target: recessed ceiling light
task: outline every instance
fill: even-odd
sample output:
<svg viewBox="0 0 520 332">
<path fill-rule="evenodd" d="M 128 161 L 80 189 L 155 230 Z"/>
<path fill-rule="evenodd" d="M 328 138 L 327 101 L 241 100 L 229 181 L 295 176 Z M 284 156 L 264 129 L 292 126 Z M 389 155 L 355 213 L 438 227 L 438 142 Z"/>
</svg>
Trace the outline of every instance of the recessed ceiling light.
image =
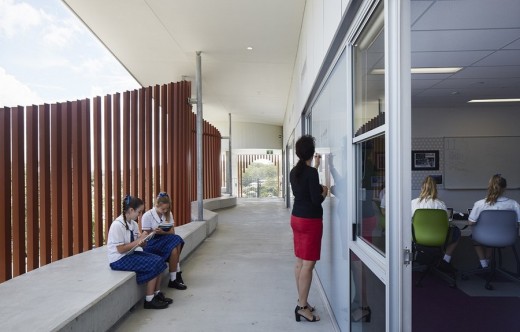
<svg viewBox="0 0 520 332">
<path fill-rule="evenodd" d="M 251 51 L 252 49 L 253 51 L 253 47 L 249 46 L 248 48 L 247 46 L 247 50 Z"/>
<path fill-rule="evenodd" d="M 463 68 L 461 67 L 421 67 L 419 68 L 411 68 L 411 73 L 414 74 L 446 74 L 455 73 L 461 70 Z M 385 73 L 385 69 L 373 69 L 370 74 L 383 74 Z"/>
<path fill-rule="evenodd" d="M 468 101 L 468 103 L 495 103 L 514 102 L 520 102 L 520 98 L 512 98 L 508 99 L 476 99 Z"/>
</svg>

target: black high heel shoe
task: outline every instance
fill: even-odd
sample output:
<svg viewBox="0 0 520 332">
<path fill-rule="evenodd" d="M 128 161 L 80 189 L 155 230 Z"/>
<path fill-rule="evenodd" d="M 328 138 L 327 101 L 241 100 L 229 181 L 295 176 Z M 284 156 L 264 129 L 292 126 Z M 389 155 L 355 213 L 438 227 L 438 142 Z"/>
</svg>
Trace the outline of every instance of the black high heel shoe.
<svg viewBox="0 0 520 332">
<path fill-rule="evenodd" d="M 313 312 L 315 311 L 315 307 L 311 306 L 308 302 L 307 305 L 307 306 L 310 311 Z M 299 299 L 298 298 L 297 303 L 299 303 Z"/>
<path fill-rule="evenodd" d="M 354 310 L 351 314 L 351 318 L 353 322 L 367 322 L 367 323 L 371 321 L 371 308 L 368 306 L 364 306 L 366 307 L 359 307 L 355 309 Z M 361 315 L 359 317 L 355 317 L 354 314 L 357 311 L 355 310 L 359 310 L 361 311 Z"/>
<path fill-rule="evenodd" d="M 299 313 L 297 312 L 300 310 L 304 310 L 309 309 L 308 306 L 301 307 L 297 305 L 295 309 L 295 318 L 297 322 L 300 322 L 302 317 L 309 322 L 314 322 L 321 321 L 314 315 L 312 315 L 312 320 L 307 318 L 306 316 Z"/>
</svg>

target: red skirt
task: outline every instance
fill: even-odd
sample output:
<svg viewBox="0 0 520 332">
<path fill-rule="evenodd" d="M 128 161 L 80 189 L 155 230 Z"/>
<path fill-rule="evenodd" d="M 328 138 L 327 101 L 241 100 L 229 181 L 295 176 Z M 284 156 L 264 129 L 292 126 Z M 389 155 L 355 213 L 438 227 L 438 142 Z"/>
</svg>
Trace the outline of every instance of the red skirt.
<svg viewBox="0 0 520 332">
<path fill-rule="evenodd" d="M 321 218 L 302 218 L 291 215 L 291 226 L 293 231 L 295 256 L 301 259 L 311 261 L 316 261 L 320 259 L 321 246 L 321 242 L 323 231 L 323 223 Z"/>
</svg>

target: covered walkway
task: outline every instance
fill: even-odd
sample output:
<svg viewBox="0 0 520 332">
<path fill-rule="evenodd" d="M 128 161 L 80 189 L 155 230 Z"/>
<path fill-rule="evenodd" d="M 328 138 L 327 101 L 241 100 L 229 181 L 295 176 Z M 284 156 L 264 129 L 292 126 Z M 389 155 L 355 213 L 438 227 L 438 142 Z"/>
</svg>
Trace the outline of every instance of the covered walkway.
<svg viewBox="0 0 520 332">
<path fill-rule="evenodd" d="M 333 331 L 333 325 L 315 284 L 312 286 L 309 302 L 315 306 L 322 319 L 319 323 L 295 322 L 293 311 L 296 304 L 297 294 L 294 283 L 293 266 L 292 235 L 289 222 L 290 210 L 285 208 L 282 200 L 258 200 L 244 199 L 238 201 L 237 207 L 219 211 L 219 224 L 217 230 L 187 260 L 183 265 L 183 277 L 189 287 L 186 291 L 167 289 L 165 294 L 174 299 L 174 303 L 164 310 L 143 310 L 141 301 L 136 307 L 124 320 L 114 327 L 114 331 L 173 331 L 177 332 L 234 331 Z"/>
</svg>

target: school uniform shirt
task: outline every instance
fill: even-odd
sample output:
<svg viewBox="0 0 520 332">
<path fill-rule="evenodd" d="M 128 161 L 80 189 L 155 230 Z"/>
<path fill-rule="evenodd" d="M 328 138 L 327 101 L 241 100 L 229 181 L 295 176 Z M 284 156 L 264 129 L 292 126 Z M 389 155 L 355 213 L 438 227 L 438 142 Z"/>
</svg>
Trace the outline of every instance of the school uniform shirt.
<svg viewBox="0 0 520 332">
<path fill-rule="evenodd" d="M 496 203 L 492 205 L 490 203 L 486 203 L 485 199 L 480 200 L 475 203 L 471 212 L 468 218 L 469 222 L 477 222 L 479 216 L 482 211 L 487 210 L 512 210 L 516 212 L 519 223 L 520 221 L 520 207 L 519 203 L 512 199 L 505 197 L 499 197 Z"/>
<path fill-rule="evenodd" d="M 152 208 L 143 214 L 141 221 L 143 231 L 144 230 L 149 230 L 149 229 L 153 230 L 157 228 L 161 223 L 166 223 L 166 219 L 164 215 L 160 218 L 155 208 Z M 170 211 L 170 216 L 169 223 L 172 223 L 174 226 L 174 220 L 173 215 Z"/>
<path fill-rule="evenodd" d="M 447 208 L 445 203 L 442 201 L 438 199 L 423 199 L 421 202 L 420 198 L 417 198 L 412 200 L 411 204 L 412 210 L 412 217 L 416 209 L 441 209 L 446 211 L 447 213 Z"/>
<path fill-rule="evenodd" d="M 386 209 L 385 195 L 386 197 L 385 192 L 385 188 L 384 188 L 380 191 L 379 195 L 380 205 L 380 207 L 384 209 L 385 207 Z"/>
<path fill-rule="evenodd" d="M 110 227 L 107 239 L 107 244 L 109 264 L 118 260 L 124 256 L 124 253 L 118 253 L 117 246 L 131 242 L 131 232 L 135 233 L 134 234 L 134 241 L 139 237 L 139 231 L 137 223 L 133 220 L 128 223 L 128 229 L 126 228 L 124 219 L 122 215 L 113 221 Z M 142 248 L 138 247 L 135 251 L 142 251 Z"/>
</svg>

